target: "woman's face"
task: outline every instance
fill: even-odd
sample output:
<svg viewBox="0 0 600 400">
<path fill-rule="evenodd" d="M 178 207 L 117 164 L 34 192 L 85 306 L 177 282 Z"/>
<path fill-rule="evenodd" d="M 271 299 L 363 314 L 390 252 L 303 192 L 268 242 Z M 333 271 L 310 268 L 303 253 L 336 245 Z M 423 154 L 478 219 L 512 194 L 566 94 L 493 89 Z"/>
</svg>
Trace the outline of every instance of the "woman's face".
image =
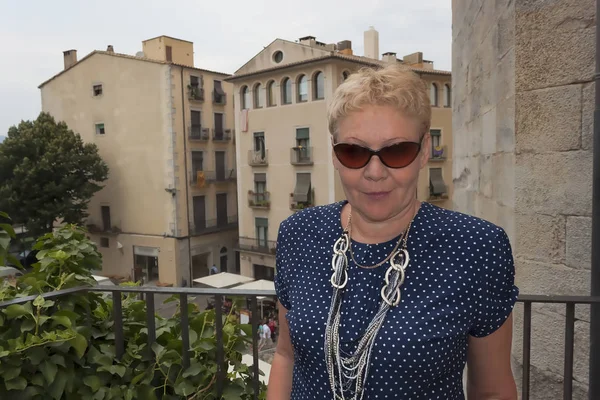
<svg viewBox="0 0 600 400">
<path fill-rule="evenodd" d="M 375 222 L 384 221 L 396 215 L 412 203 L 416 197 L 417 184 L 420 169 L 426 165 L 429 155 L 430 138 L 428 132 L 423 138 L 421 149 L 415 160 L 407 167 L 395 169 L 386 167 L 377 156 L 373 156 L 365 167 L 358 169 L 350 169 L 341 164 L 334 153 L 334 166 L 339 172 L 346 196 L 353 207 L 369 220 Z M 346 143 L 357 144 L 375 150 L 397 143 L 406 141 L 415 142 L 421 142 L 422 126 L 416 119 L 405 116 L 390 106 L 366 106 L 362 110 L 352 113 L 339 122 L 336 143 Z"/>
</svg>

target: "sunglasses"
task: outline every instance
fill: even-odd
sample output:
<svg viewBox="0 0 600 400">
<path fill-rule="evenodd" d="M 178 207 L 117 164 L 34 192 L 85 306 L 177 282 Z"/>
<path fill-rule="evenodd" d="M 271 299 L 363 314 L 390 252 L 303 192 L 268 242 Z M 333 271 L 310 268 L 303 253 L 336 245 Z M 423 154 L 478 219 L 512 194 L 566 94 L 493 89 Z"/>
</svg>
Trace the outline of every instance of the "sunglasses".
<svg viewBox="0 0 600 400">
<path fill-rule="evenodd" d="M 378 156 L 380 160 L 386 167 L 396 169 L 407 167 L 417 158 L 421 148 L 421 143 L 405 141 L 397 143 L 384 147 L 377 151 L 371 149 L 357 144 L 343 143 L 338 143 L 333 146 L 334 152 L 339 161 L 344 167 L 352 169 L 359 169 L 365 167 L 369 162 L 373 156 Z"/>
</svg>

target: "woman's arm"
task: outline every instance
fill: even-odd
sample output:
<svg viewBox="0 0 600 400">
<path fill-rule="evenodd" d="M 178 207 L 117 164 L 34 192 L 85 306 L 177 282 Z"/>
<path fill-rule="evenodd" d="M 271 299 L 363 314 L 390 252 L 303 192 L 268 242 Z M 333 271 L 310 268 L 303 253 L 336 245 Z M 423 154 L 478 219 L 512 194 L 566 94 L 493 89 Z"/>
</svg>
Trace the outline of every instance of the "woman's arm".
<svg viewBox="0 0 600 400">
<path fill-rule="evenodd" d="M 512 325 L 512 314 L 500 328 L 490 335 L 480 338 L 469 336 L 467 360 L 468 365 L 467 390 L 469 400 L 517 400 L 517 391 L 511 367 Z"/>
<path fill-rule="evenodd" d="M 286 319 L 287 309 L 278 302 L 279 316 L 279 330 L 277 346 L 273 361 L 271 367 L 267 395 L 267 400 L 289 400 L 291 395 L 292 383 L 292 377 L 294 361 L 294 355 L 289 332 L 288 324 Z"/>
</svg>

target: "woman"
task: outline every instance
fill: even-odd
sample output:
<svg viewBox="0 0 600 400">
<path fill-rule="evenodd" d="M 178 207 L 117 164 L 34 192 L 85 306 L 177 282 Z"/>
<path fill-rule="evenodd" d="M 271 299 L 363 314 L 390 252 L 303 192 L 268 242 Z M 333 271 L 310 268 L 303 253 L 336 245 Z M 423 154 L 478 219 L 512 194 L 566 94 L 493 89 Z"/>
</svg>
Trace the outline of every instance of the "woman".
<svg viewBox="0 0 600 400">
<path fill-rule="evenodd" d="M 482 220 L 417 201 L 415 197 L 420 170 L 427 165 L 431 140 L 429 133 L 431 110 L 426 86 L 417 75 L 395 65 L 380 70 L 364 69 L 353 75 L 337 89 L 329 106 L 328 117 L 336 166 L 348 201 L 307 209 L 290 217 L 281 224 L 277 244 L 277 272 L 275 283 L 280 305 L 279 341 L 271 370 L 267 399 L 271 400 L 374 399 L 464 399 L 462 375 L 464 367 L 468 362 L 468 399 L 517 399 L 510 363 L 512 328 L 512 311 L 518 292 L 514 284 L 514 269 L 509 240 L 502 229 Z"/>
</svg>

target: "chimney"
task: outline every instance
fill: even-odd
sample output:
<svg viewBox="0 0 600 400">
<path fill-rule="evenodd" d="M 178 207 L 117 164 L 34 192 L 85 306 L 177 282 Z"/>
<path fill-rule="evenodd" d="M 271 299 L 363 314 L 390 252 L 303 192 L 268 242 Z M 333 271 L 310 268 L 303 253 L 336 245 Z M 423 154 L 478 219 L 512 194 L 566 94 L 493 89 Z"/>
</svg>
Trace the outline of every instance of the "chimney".
<svg viewBox="0 0 600 400">
<path fill-rule="evenodd" d="M 106 51 L 110 53 L 114 53 L 114 49 L 113 45 L 108 45 L 107 49 Z"/>
<path fill-rule="evenodd" d="M 409 65 L 416 66 L 423 64 L 423 53 L 421 52 L 417 52 L 404 56 L 403 59 L 404 63 Z"/>
<path fill-rule="evenodd" d="M 387 63 L 393 63 L 397 62 L 396 52 L 387 52 L 385 53 L 383 53 L 382 58 L 383 61 Z"/>
<path fill-rule="evenodd" d="M 364 32 L 364 56 L 369 58 L 379 60 L 379 34 L 377 30 L 372 26 L 368 30 Z"/>
<path fill-rule="evenodd" d="M 307 45 L 313 47 L 315 47 L 316 41 L 316 37 L 312 36 L 304 36 L 306 37 L 299 38 L 299 40 L 300 44 Z"/>
<path fill-rule="evenodd" d="M 340 54 L 349 55 L 353 55 L 352 44 L 353 43 L 349 40 L 343 40 L 345 41 L 338 42 L 337 45 L 337 49 Z"/>
<path fill-rule="evenodd" d="M 77 63 L 77 50 L 71 49 L 73 50 L 68 50 L 63 52 L 64 58 L 64 68 L 65 70 Z"/>
</svg>

